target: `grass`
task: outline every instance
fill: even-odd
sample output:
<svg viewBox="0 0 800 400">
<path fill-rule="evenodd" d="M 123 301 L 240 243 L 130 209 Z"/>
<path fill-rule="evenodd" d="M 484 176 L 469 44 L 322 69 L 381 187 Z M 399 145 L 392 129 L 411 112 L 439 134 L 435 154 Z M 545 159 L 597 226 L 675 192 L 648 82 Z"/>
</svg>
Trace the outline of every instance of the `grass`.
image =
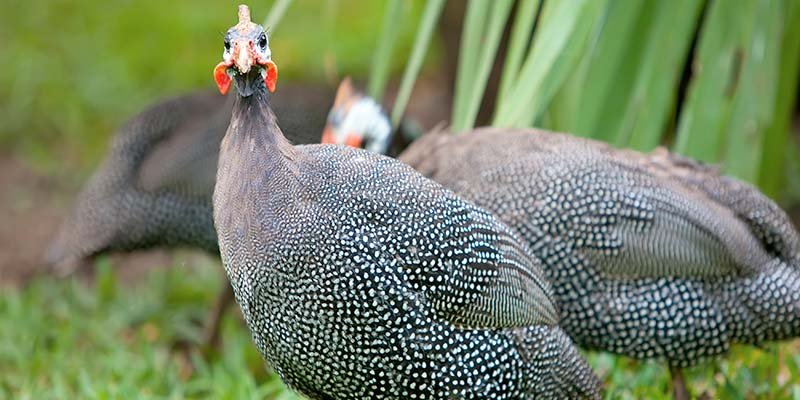
<svg viewBox="0 0 800 400">
<path fill-rule="evenodd" d="M 202 322 L 220 285 L 219 266 L 215 260 L 189 265 L 179 257 L 175 265 L 152 271 L 135 284 L 124 284 L 109 262 L 99 261 L 94 285 L 74 280 L 36 279 L 23 289 L 5 289 L 0 296 L 0 398 L 29 399 L 212 399 L 295 399 L 294 395 L 265 367 L 237 313 L 228 313 L 223 324 L 223 347 L 221 352 L 206 359 L 194 352 L 188 359 L 173 345 L 177 342 L 197 343 L 200 339 Z M 695 395 L 706 392 L 713 398 L 738 399 L 800 399 L 800 341 L 768 345 L 761 349 L 739 346 L 729 356 L 688 370 L 688 378 Z M 597 372 L 606 382 L 608 399 L 668 399 L 669 382 L 666 368 L 654 362 L 642 362 L 606 354 L 592 354 L 588 358 Z"/>
<path fill-rule="evenodd" d="M 149 273 L 141 282 L 131 286 L 124 286 L 107 263 L 101 263 L 93 287 L 77 280 L 57 281 L 50 279 L 35 280 L 25 289 L 10 289 L 0 297 L 0 398 L 29 399 L 107 399 L 111 398 L 174 399 L 252 399 L 275 398 L 286 391 L 279 379 L 265 369 L 247 331 L 231 312 L 224 324 L 224 347 L 220 353 L 207 360 L 194 353 L 188 358 L 173 345 L 178 342 L 196 343 L 200 338 L 200 325 L 219 285 L 219 266 L 211 262 L 191 268 L 182 265 Z"/>
</svg>

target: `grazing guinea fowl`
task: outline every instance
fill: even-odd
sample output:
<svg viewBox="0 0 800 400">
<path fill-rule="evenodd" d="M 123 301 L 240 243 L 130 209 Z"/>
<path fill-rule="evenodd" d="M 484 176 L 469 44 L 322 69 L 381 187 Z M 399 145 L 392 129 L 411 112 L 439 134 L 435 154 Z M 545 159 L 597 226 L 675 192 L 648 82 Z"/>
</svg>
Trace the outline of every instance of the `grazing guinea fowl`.
<svg viewBox="0 0 800 400">
<path fill-rule="evenodd" d="M 216 233 L 213 226 L 212 201 L 220 142 L 230 121 L 232 102 L 214 93 L 205 92 L 181 96 L 156 104 L 129 120 L 117 133 L 105 161 L 82 190 L 70 215 L 60 227 L 46 254 L 46 260 L 61 276 L 87 264 L 96 256 L 110 252 L 124 252 L 153 247 L 171 247 L 182 246 L 198 248 L 214 255 L 219 255 Z M 317 143 L 320 137 L 311 133 L 322 129 L 332 93 L 323 88 L 295 85 L 287 87 L 280 100 L 276 101 L 276 110 L 287 130 L 288 138 L 298 143 Z M 221 313 L 234 296 L 226 283 L 208 322 L 206 337 L 207 343 L 216 347 Z"/>
<path fill-rule="evenodd" d="M 224 94 L 233 80 L 237 90 L 231 123 L 222 143 L 214 199 L 214 215 L 223 263 L 258 350 L 289 386 L 314 399 L 412 398 L 427 399 L 479 398 L 598 398 L 599 383 L 567 336 L 559 329 L 557 311 L 550 298 L 550 287 L 527 249 L 508 228 L 485 212 L 395 160 L 362 150 L 332 145 L 292 146 L 284 137 L 268 104 L 267 89 L 275 90 L 277 72 L 263 27 L 251 22 L 247 6 L 239 6 L 239 23 L 226 32 L 224 60 L 215 68 L 215 80 Z"/>
<path fill-rule="evenodd" d="M 457 135 L 442 132 L 426 134 L 398 157 L 418 171 L 496 215 L 526 239 L 535 256 L 543 262 L 562 313 L 562 326 L 579 345 L 634 357 L 666 359 L 673 373 L 676 398 L 688 397 L 679 367 L 691 366 L 705 358 L 725 353 L 732 343 L 756 344 L 800 336 L 800 240 L 786 213 L 751 186 L 732 178 L 720 176 L 717 170 L 660 149 L 650 154 L 614 149 L 602 143 L 562 134 L 533 130 L 485 128 Z M 373 137 L 370 131 L 349 131 L 349 135 Z M 362 139 L 349 137 L 342 139 L 354 143 Z"/>
</svg>

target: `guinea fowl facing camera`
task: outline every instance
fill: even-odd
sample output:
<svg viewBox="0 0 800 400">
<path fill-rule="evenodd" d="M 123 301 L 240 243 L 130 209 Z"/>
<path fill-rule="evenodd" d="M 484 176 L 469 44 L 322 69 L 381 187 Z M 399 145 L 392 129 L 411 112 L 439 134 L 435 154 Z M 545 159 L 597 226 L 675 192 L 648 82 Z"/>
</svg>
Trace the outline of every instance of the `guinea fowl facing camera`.
<svg viewBox="0 0 800 400">
<path fill-rule="evenodd" d="M 400 160 L 497 216 L 526 240 L 535 257 L 543 262 L 562 313 L 562 326 L 579 345 L 638 358 L 667 359 L 675 376 L 676 398 L 688 398 L 679 369 L 727 351 L 732 343 L 756 344 L 800 336 L 800 240 L 787 215 L 774 203 L 746 183 L 721 175 L 714 169 L 660 149 L 650 154 L 614 149 L 603 143 L 556 133 L 533 130 L 486 128 L 455 135 L 444 131 L 426 134 L 399 156 Z M 342 142 L 359 143 L 384 136 L 368 131 L 350 130 L 340 133 Z M 367 119 L 386 118 L 377 112 Z"/>
<path fill-rule="evenodd" d="M 223 93 L 232 78 L 237 91 L 230 125 L 222 144 L 214 200 L 214 216 L 223 262 L 246 321 L 259 351 L 289 386 L 314 399 L 411 398 L 443 399 L 464 398 L 598 398 L 599 382 L 561 329 L 544 274 L 514 233 L 491 216 L 397 161 L 365 151 L 334 145 L 291 146 L 283 135 L 268 104 L 267 89 L 275 86 L 270 50 L 259 45 L 264 29 L 250 21 L 248 7 L 239 6 L 239 24 L 227 31 L 225 59 L 214 72 Z"/>
</svg>

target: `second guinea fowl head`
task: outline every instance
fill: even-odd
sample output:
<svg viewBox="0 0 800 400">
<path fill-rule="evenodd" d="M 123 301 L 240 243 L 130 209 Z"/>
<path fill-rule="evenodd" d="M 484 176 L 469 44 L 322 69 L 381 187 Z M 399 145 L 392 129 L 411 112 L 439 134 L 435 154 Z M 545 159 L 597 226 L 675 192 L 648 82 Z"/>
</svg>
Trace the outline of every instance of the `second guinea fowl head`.
<svg viewBox="0 0 800 400">
<path fill-rule="evenodd" d="M 350 78 L 345 78 L 338 87 L 334 104 L 329 113 L 322 138 L 322 143 L 341 144 L 365 149 L 385 155 L 391 144 L 392 136 L 392 129 L 388 118 L 379 104 L 374 100 L 356 90 L 353 86 Z"/>
<path fill-rule="evenodd" d="M 245 5 L 240 5 L 238 11 L 239 23 L 227 30 L 224 39 L 223 61 L 214 68 L 214 78 L 220 92 L 226 95 L 232 80 L 235 85 L 240 96 L 247 97 L 251 96 L 263 84 L 271 92 L 275 91 L 277 80 L 277 67 L 271 59 L 271 53 L 267 33 L 263 27 L 251 21 L 249 8 Z"/>
</svg>

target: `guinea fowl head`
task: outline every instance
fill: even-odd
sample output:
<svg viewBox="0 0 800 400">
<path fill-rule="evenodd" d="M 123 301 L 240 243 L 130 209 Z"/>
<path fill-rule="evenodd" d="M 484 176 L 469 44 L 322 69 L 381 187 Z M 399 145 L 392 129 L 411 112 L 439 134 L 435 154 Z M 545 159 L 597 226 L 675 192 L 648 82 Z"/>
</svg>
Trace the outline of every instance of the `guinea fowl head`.
<svg viewBox="0 0 800 400">
<path fill-rule="evenodd" d="M 339 86 L 333 106 L 328 115 L 326 126 L 323 132 L 321 143 L 342 144 L 354 147 L 363 148 L 378 153 L 385 154 L 391 144 L 392 134 L 391 125 L 386 115 L 379 104 L 371 98 L 355 90 L 349 77 L 343 80 Z"/>
<path fill-rule="evenodd" d="M 239 23 L 227 30 L 224 39 L 223 61 L 214 68 L 214 78 L 221 94 L 226 94 L 232 81 L 235 82 L 239 96 L 247 97 L 253 94 L 260 84 L 264 84 L 271 93 L 275 91 L 277 80 L 277 66 L 272 62 L 267 33 L 263 27 L 251 21 L 249 8 L 245 5 L 240 5 L 238 9 Z"/>
</svg>

